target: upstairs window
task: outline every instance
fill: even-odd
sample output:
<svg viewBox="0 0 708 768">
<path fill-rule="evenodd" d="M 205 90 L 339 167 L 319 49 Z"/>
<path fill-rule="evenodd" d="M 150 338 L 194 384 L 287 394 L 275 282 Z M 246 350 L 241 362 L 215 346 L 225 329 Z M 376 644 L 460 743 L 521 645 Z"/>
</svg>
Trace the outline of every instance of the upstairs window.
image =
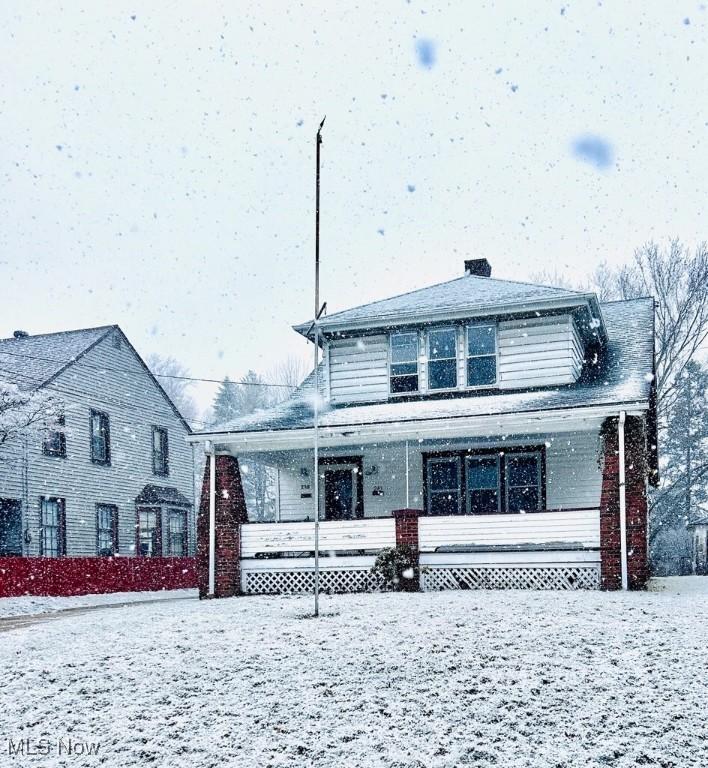
<svg viewBox="0 0 708 768">
<path fill-rule="evenodd" d="M 66 439 L 64 430 L 65 424 L 65 418 L 63 414 L 57 417 L 56 423 L 53 428 L 47 431 L 42 444 L 42 451 L 44 455 L 65 458 L 66 456 Z"/>
<path fill-rule="evenodd" d="M 480 387 L 494 385 L 497 380 L 496 333 L 496 326 L 492 324 L 474 324 L 467 327 L 467 387 Z"/>
<path fill-rule="evenodd" d="M 118 510 L 115 505 L 107 504 L 99 504 L 96 506 L 97 516 L 97 552 L 98 556 L 114 556 L 118 551 Z"/>
<path fill-rule="evenodd" d="M 457 387 L 457 332 L 456 328 L 431 329 L 428 333 L 428 367 L 429 389 L 433 390 L 440 389 L 451 389 Z"/>
<path fill-rule="evenodd" d="M 418 368 L 418 332 L 402 332 L 390 334 L 390 393 L 395 394 L 417 392 L 419 387 Z"/>
<path fill-rule="evenodd" d="M 65 499 L 50 497 L 41 499 L 40 518 L 40 555 L 46 557 L 59 557 L 66 554 L 66 536 Z"/>
<path fill-rule="evenodd" d="M 152 451 L 153 473 L 157 475 L 167 476 L 169 472 L 168 435 L 167 429 L 159 427 L 153 427 L 152 434 Z"/>
<path fill-rule="evenodd" d="M 91 461 L 97 464 L 110 465 L 110 437 L 109 418 L 107 414 L 94 410 L 90 410 L 90 445 Z"/>
</svg>

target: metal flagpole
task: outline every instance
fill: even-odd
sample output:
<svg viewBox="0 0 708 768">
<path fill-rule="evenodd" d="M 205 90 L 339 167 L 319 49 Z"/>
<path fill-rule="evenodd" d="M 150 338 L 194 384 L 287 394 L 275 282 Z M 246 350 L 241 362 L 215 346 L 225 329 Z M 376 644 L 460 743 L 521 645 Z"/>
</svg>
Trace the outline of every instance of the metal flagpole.
<svg viewBox="0 0 708 768">
<path fill-rule="evenodd" d="M 319 294 L 319 267 L 320 263 L 319 248 L 320 216 L 320 147 L 322 142 L 321 131 L 326 118 L 322 119 L 316 135 L 316 201 L 315 276 L 314 355 L 314 389 L 313 412 L 314 456 L 314 485 L 313 489 L 314 503 L 314 616 L 319 616 L 319 590 L 320 582 L 319 559 L 319 456 L 318 433 L 319 385 L 319 343 L 318 322 L 320 313 Z"/>
</svg>

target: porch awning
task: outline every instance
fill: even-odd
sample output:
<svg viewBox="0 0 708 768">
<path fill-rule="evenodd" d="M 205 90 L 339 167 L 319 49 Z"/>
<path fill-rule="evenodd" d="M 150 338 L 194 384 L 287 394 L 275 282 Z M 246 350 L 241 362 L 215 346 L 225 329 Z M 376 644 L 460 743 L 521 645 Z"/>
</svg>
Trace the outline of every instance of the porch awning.
<svg viewBox="0 0 708 768">
<path fill-rule="evenodd" d="M 135 500 L 136 504 L 157 504 L 161 505 L 165 504 L 174 506 L 191 507 L 192 505 L 191 501 L 177 489 L 173 487 L 165 487 L 156 485 L 148 484 L 142 490 Z"/>
</svg>

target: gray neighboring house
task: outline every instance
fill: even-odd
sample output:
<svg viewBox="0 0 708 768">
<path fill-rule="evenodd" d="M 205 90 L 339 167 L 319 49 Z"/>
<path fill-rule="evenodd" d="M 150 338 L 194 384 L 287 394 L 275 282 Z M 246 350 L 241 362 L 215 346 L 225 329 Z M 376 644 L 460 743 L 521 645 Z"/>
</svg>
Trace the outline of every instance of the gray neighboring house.
<svg viewBox="0 0 708 768">
<path fill-rule="evenodd" d="M 186 556 L 194 553 L 195 530 L 192 449 L 185 440 L 191 429 L 119 327 L 108 326 L 32 336 L 17 331 L 14 337 L 0 340 L 0 378 L 24 389 L 44 388 L 62 400 L 64 409 L 60 425 L 41 440 L 17 440 L 0 448 L 0 556 L 108 556 L 113 555 Z"/>
</svg>

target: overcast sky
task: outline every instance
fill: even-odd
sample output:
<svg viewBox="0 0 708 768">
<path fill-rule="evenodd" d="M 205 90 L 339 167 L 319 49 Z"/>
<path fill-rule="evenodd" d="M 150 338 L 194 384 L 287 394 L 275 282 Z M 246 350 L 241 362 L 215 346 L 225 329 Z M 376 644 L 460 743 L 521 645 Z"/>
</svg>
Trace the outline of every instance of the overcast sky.
<svg viewBox="0 0 708 768">
<path fill-rule="evenodd" d="M 20 327 L 31 334 L 118 322 L 140 352 L 177 356 L 198 376 L 238 378 L 250 368 L 265 372 L 282 356 L 307 354 L 307 344 L 289 328 L 312 313 L 314 230 L 314 135 L 325 113 L 322 174 L 322 295 L 332 311 L 459 276 L 468 257 L 487 257 L 497 277 L 524 279 L 543 269 L 581 278 L 603 260 L 620 264 L 644 241 L 679 236 L 691 245 L 705 236 L 708 119 L 705 5 L 694 2 L 394 2 L 325 3 L 245 2 L 39 2 L 4 0 L 0 8 L 0 110 L 2 130 L 0 209 L 1 337 Z M 213 390 L 204 387 L 198 395 L 204 404 Z"/>
</svg>

